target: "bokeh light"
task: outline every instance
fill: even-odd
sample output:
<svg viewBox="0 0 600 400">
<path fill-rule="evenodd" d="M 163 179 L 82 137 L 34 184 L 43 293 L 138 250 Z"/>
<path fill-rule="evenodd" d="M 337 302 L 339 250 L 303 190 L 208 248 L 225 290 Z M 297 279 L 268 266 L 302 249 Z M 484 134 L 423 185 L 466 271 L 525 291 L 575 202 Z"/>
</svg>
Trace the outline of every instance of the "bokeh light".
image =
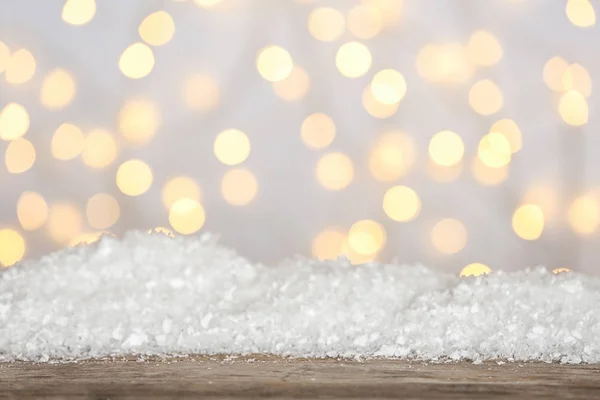
<svg viewBox="0 0 600 400">
<path fill-rule="evenodd" d="M 69 240 L 68 245 L 72 247 L 79 246 L 87 246 L 97 242 L 101 239 L 100 238 L 106 234 L 105 232 L 80 232 L 74 236 Z M 112 236 L 114 235 L 109 235 Z"/>
<path fill-rule="evenodd" d="M 220 4 L 223 0 L 193 0 L 194 3 L 198 6 L 204 8 L 211 8 L 216 6 Z"/>
<path fill-rule="evenodd" d="M 40 94 L 40 98 L 42 105 L 51 110 L 62 109 L 71 103 L 76 93 L 76 83 L 71 73 L 65 69 L 59 68 L 53 70 L 47 74 L 42 83 Z"/>
<path fill-rule="evenodd" d="M 169 222 L 175 231 L 181 234 L 187 235 L 192 234 L 200 230 L 204 224 L 206 217 L 205 212 L 201 204 L 197 201 L 186 197 L 187 198 L 182 198 L 173 203 L 169 211 Z"/>
<path fill-rule="evenodd" d="M 385 245 L 386 241 L 386 232 L 383 226 L 379 223 L 373 220 L 365 219 L 354 223 L 351 227 L 348 234 L 348 243 L 350 248 L 358 254 L 368 256 L 378 253 Z"/>
<path fill-rule="evenodd" d="M 371 152 L 369 160 L 369 168 L 371 173 L 374 178 L 380 181 L 394 181 L 407 173 L 414 163 L 416 158 L 416 147 L 411 137 L 401 132 L 391 131 L 383 134 L 377 141 Z"/>
<path fill-rule="evenodd" d="M 535 240 L 540 237 L 544 229 L 544 215 L 542 210 L 537 204 L 523 204 L 514 213 L 512 219 L 512 226 L 515 233 L 521 238 L 527 240 Z"/>
<path fill-rule="evenodd" d="M 543 214 L 546 219 L 551 218 L 557 213 L 558 203 L 557 192 L 547 185 L 535 184 L 529 187 L 522 198 L 522 204 L 535 204 L 542 210 Z"/>
<path fill-rule="evenodd" d="M 323 149 L 330 145 L 334 140 L 336 133 L 336 128 L 335 123 L 329 115 L 320 112 L 311 114 L 304 119 L 301 128 L 301 139 L 306 146 L 313 149 Z"/>
<path fill-rule="evenodd" d="M 486 265 L 481 263 L 471 263 L 463 268 L 460 273 L 460 277 L 487 275 L 491 273 L 491 269 Z"/>
<path fill-rule="evenodd" d="M 82 154 L 82 159 L 86 165 L 92 168 L 104 168 L 111 164 L 115 159 L 117 155 L 117 145 L 111 133 L 103 129 L 98 128 L 90 131 L 86 137 L 84 147 Z"/>
<path fill-rule="evenodd" d="M 99 229 L 106 229 L 114 225 L 118 220 L 120 216 L 120 207 L 116 199 L 108 193 L 97 193 L 88 199 L 86 205 L 86 215 L 88 223 L 92 228 Z"/>
<path fill-rule="evenodd" d="M 512 153 L 510 144 L 507 138 L 503 134 L 495 132 L 490 132 L 481 139 L 478 146 L 478 156 L 482 163 L 491 168 L 500 168 L 508 165 L 511 160 L 511 155 Z"/>
<path fill-rule="evenodd" d="M 459 220 L 447 218 L 448 219 L 443 219 L 436 223 L 432 229 L 431 234 L 431 239 L 435 249 L 441 253 L 450 255 L 451 254 L 455 254 L 461 251 L 465 246 L 467 242 L 467 231 L 464 225 Z"/>
<path fill-rule="evenodd" d="M 46 226 L 52 239 L 61 244 L 67 244 L 77 235 L 82 232 L 83 224 L 83 218 L 77 206 L 68 202 L 59 202 L 51 205 Z"/>
<path fill-rule="evenodd" d="M 309 77 L 302 67 L 295 64 L 290 74 L 283 80 L 273 83 L 273 87 L 276 94 L 281 98 L 287 101 L 295 101 L 304 97 L 308 92 L 310 85 Z"/>
<path fill-rule="evenodd" d="M 436 83 L 453 84 L 465 82 L 473 75 L 474 67 L 468 55 L 466 48 L 459 43 L 448 43 L 443 45 L 433 44 L 427 44 L 419 51 L 416 61 L 416 67 L 420 76 L 429 81 Z"/>
<path fill-rule="evenodd" d="M 0 41 L 0 74 L 4 72 L 8 65 L 10 60 L 11 54 L 11 52 L 9 48 L 4 42 Z"/>
<path fill-rule="evenodd" d="M 488 131 L 502 134 L 507 139 L 510 146 L 511 153 L 515 153 L 519 151 L 522 147 L 522 135 L 520 129 L 516 123 L 516 122 L 508 118 L 497 120 Z"/>
<path fill-rule="evenodd" d="M 131 79 L 138 79 L 148 76 L 153 69 L 155 62 L 153 51 L 148 45 L 140 42 L 136 42 L 125 49 L 119 58 L 118 65 L 122 73 L 127 77 Z"/>
<path fill-rule="evenodd" d="M 592 82 L 591 77 L 587 69 L 580 64 L 575 63 L 567 67 L 562 77 L 562 87 L 563 91 L 575 90 L 582 94 L 585 98 L 591 96 L 592 86 Z"/>
<path fill-rule="evenodd" d="M 361 3 L 365 5 L 369 5 L 378 9 L 383 17 L 383 22 L 385 27 L 390 27 L 396 26 L 401 17 L 403 10 L 404 4 L 404 0 L 362 0 Z"/>
<path fill-rule="evenodd" d="M 15 174 L 26 172 L 32 167 L 36 159 L 36 151 L 33 145 L 29 140 L 23 138 L 19 138 L 10 142 L 5 151 L 5 164 L 8 172 Z"/>
<path fill-rule="evenodd" d="M 243 206 L 248 204 L 256 197 L 258 190 L 258 183 L 254 175 L 251 171 L 244 169 L 231 169 L 223 177 L 221 183 L 221 192 L 225 200 L 230 204 L 236 206 Z"/>
<path fill-rule="evenodd" d="M 598 228 L 600 224 L 600 205 L 597 199 L 592 196 L 587 195 L 575 198 L 568 208 L 568 220 L 571 227 L 576 233 L 583 235 L 589 235 L 595 232 Z"/>
<path fill-rule="evenodd" d="M 309 31 L 314 38 L 321 41 L 329 42 L 337 40 L 344 32 L 345 28 L 345 22 L 344 17 L 340 11 L 330 7 L 319 7 L 312 10 L 308 17 L 308 21 L 307 26 Z"/>
<path fill-rule="evenodd" d="M 272 45 L 262 49 L 259 53 L 257 59 L 256 64 L 259 74 L 266 80 L 270 82 L 276 82 L 284 80 L 291 74 L 293 67 L 293 61 L 288 51 L 278 46 Z"/>
<path fill-rule="evenodd" d="M 14 102 L 6 104 L 2 110 L 0 110 L 0 139 L 5 140 L 13 140 L 21 137 L 26 134 L 30 126 L 30 121 L 29 114 L 23 105 Z"/>
<path fill-rule="evenodd" d="M 376 101 L 383 104 L 388 105 L 399 103 L 405 95 L 407 90 L 406 82 L 404 76 L 398 71 L 391 69 L 385 69 L 376 73 L 371 81 L 370 88 Z"/>
<path fill-rule="evenodd" d="M 93 18 L 96 12 L 96 0 L 66 0 L 62 9 L 61 17 L 64 22 L 71 25 L 80 26 L 89 23 Z"/>
<path fill-rule="evenodd" d="M 560 267 L 562 268 L 557 268 L 552 270 L 553 275 L 554 274 L 558 274 L 570 272 L 570 269 L 568 268 Z"/>
<path fill-rule="evenodd" d="M 342 45 L 338 50 L 336 54 L 336 66 L 342 75 L 349 78 L 357 78 L 367 73 L 371 66 L 372 60 L 371 52 L 369 51 L 368 47 L 361 43 L 357 42 L 349 42 Z"/>
<path fill-rule="evenodd" d="M 4 267 L 8 267 L 20 261 L 24 256 L 26 248 L 24 239 L 18 232 L 12 229 L 4 228 L 6 229 L 0 229 L 0 266 Z"/>
<path fill-rule="evenodd" d="M 566 4 L 565 9 L 566 14 L 570 22 L 577 27 L 586 28 L 594 25 L 596 20 L 594 8 L 590 0 L 567 0 Z"/>
<path fill-rule="evenodd" d="M 548 87 L 552 90 L 556 92 L 560 92 L 564 91 L 564 85 L 563 78 L 569 66 L 568 62 L 563 58 L 559 56 L 554 56 L 545 63 L 543 70 L 543 77 L 544 81 Z"/>
<path fill-rule="evenodd" d="M 349 31 L 358 38 L 363 39 L 369 39 L 378 35 L 383 28 L 384 18 L 380 9 L 372 5 L 366 4 L 358 4 L 349 10 L 347 17 L 347 26 Z"/>
<path fill-rule="evenodd" d="M 469 95 L 469 103 L 474 111 L 482 115 L 490 115 L 499 111 L 503 104 L 503 96 L 498 86 L 492 81 L 488 79 L 484 79 L 475 83 L 471 88 Z"/>
<path fill-rule="evenodd" d="M 220 102 L 220 90 L 217 81 L 208 74 L 195 74 L 186 79 L 183 92 L 185 102 L 190 109 L 206 112 L 214 109 Z"/>
<path fill-rule="evenodd" d="M 437 133 L 430 140 L 428 149 L 431 160 L 435 163 L 441 166 L 452 166 L 458 164 L 462 160 L 464 153 L 464 145 L 460 136 L 452 131 L 445 130 Z"/>
<path fill-rule="evenodd" d="M 587 124 L 589 117 L 589 109 L 586 101 L 582 94 L 574 90 L 570 90 L 563 94 L 560 99 L 558 109 L 560 115 L 564 122 L 573 126 L 581 126 Z"/>
<path fill-rule="evenodd" d="M 385 193 L 383 201 L 383 210 L 390 219 L 400 222 L 404 222 L 412 220 L 419 214 L 421 207 L 421 202 L 419 197 L 414 190 L 406 186 L 399 185 L 391 188 Z"/>
<path fill-rule="evenodd" d="M 327 228 L 321 232 L 313 239 L 312 246 L 312 254 L 316 259 L 325 260 L 334 260 L 341 256 L 347 237 L 346 233 L 341 228 Z"/>
<path fill-rule="evenodd" d="M 65 161 L 73 159 L 80 155 L 83 151 L 85 144 L 85 138 L 81 129 L 76 125 L 69 123 L 63 123 L 57 128 L 52 137 L 51 142 L 51 153 L 56 159 Z"/>
<path fill-rule="evenodd" d="M 142 161 L 137 159 L 134 159 L 123 162 L 118 168 L 116 175 L 116 183 L 121 192 L 129 196 L 138 196 L 143 194 L 151 187 L 153 180 L 153 172 L 149 165 Z"/>
<path fill-rule="evenodd" d="M 22 228 L 27 231 L 35 230 L 43 226 L 46 222 L 48 218 L 48 206 L 44 198 L 39 193 L 31 191 L 26 191 L 21 194 L 17 202 L 17 217 Z"/>
<path fill-rule="evenodd" d="M 496 37 L 491 33 L 485 30 L 478 30 L 472 34 L 467 45 L 467 50 L 470 58 L 473 63 L 483 66 L 491 66 L 499 62 L 503 55 L 503 51 L 501 46 Z"/>
<path fill-rule="evenodd" d="M 170 14 L 165 11 L 161 10 L 150 14 L 139 24 L 138 32 L 140 36 L 147 44 L 155 46 L 161 46 L 169 42 L 172 38 L 175 32 L 175 24 L 173 19 Z"/>
<path fill-rule="evenodd" d="M 399 103 L 388 104 L 384 104 L 378 101 L 374 96 L 370 84 L 363 90 L 362 102 L 363 106 L 368 113 L 372 116 L 376 118 L 383 119 L 390 117 L 396 113 L 399 107 Z"/>
<path fill-rule="evenodd" d="M 472 170 L 475 178 L 478 182 L 484 185 L 490 186 L 499 184 L 505 181 L 508 177 L 508 169 L 507 165 L 502 166 L 498 167 L 491 167 L 483 163 L 479 156 L 473 158 Z"/>
<path fill-rule="evenodd" d="M 249 156 L 251 149 L 250 141 L 245 133 L 237 129 L 226 129 L 218 134 L 213 145 L 213 150 L 216 157 L 219 161 L 226 165 L 232 166 L 237 165 L 245 161 Z"/>
<path fill-rule="evenodd" d="M 119 131 L 128 142 L 135 144 L 144 144 L 151 140 L 155 134 L 159 126 L 160 122 L 159 112 L 156 106 L 149 100 L 138 98 L 126 102 L 121 109 L 118 116 L 118 127 Z"/>
<path fill-rule="evenodd" d="M 316 168 L 316 175 L 320 184 L 327 189 L 332 190 L 340 190 L 348 186 L 352 181 L 354 174 L 354 169 L 353 164 L 350 158 L 341 152 L 333 152 L 323 155 L 318 162 Z"/>
<path fill-rule="evenodd" d="M 167 181 L 162 188 L 162 199 L 163 203 L 167 209 L 170 209 L 176 201 L 186 198 L 199 202 L 201 199 L 201 191 L 199 186 L 192 178 L 185 176 L 175 176 Z"/>
<path fill-rule="evenodd" d="M 4 72 L 6 81 L 11 84 L 18 85 L 25 83 L 32 79 L 36 71 L 36 62 L 31 52 L 26 49 L 19 49 L 12 54 Z"/>
</svg>

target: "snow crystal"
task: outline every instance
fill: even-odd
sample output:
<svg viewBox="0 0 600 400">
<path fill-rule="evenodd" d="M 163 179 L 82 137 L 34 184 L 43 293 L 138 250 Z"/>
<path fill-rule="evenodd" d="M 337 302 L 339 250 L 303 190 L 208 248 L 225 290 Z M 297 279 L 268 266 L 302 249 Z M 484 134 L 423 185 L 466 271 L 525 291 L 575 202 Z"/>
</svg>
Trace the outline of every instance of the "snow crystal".
<svg viewBox="0 0 600 400">
<path fill-rule="evenodd" d="M 575 363 L 600 361 L 600 279 L 570 272 L 556 275 L 541 267 L 512 273 L 495 272 L 487 276 L 460 278 L 452 274 L 416 266 L 377 264 L 353 266 L 346 260 L 322 261 L 296 258 L 271 267 L 249 262 L 231 250 L 218 245 L 211 236 L 170 238 L 163 235 L 131 232 L 121 239 L 106 237 L 92 246 L 68 249 L 0 271 L 0 361 L 74 359 L 124 355 L 240 354 L 265 353 L 290 356 L 363 358 L 374 357 L 396 357 L 435 360 L 536 360 Z"/>
</svg>

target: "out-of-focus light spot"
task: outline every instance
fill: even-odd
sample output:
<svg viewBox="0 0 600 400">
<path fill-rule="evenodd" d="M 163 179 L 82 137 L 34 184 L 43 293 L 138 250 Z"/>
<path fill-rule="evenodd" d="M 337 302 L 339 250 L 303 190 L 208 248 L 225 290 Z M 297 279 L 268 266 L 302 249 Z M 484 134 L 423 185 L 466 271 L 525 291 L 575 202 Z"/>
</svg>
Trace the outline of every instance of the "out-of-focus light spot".
<svg viewBox="0 0 600 400">
<path fill-rule="evenodd" d="M 201 193 L 199 185 L 191 178 L 183 176 L 172 177 L 163 187 L 162 192 L 162 199 L 164 204 L 167 209 L 170 209 L 176 201 L 185 198 L 191 199 L 198 202 L 201 200 Z"/>
<path fill-rule="evenodd" d="M 569 66 L 568 62 L 564 58 L 557 56 L 555 56 L 547 61 L 543 69 L 543 77 L 544 81 L 548 87 L 552 90 L 556 92 L 564 92 L 564 85 L 563 78 Z"/>
<path fill-rule="evenodd" d="M 482 115 L 490 115 L 495 113 L 501 109 L 503 102 L 503 96 L 498 86 L 492 81 L 487 79 L 483 79 L 475 83 L 470 90 L 469 95 L 469 103 L 474 111 Z"/>
<path fill-rule="evenodd" d="M 527 190 L 522 199 L 522 203 L 527 204 L 535 204 L 543 211 L 543 215 L 547 218 L 551 218 L 557 211 L 557 193 L 548 186 L 538 185 L 534 185 Z"/>
<path fill-rule="evenodd" d="M 283 80 L 273 83 L 273 87 L 276 94 L 283 99 L 287 101 L 295 101 L 304 97 L 308 91 L 310 84 L 309 77 L 305 71 L 299 66 L 295 65 L 288 77 Z"/>
<path fill-rule="evenodd" d="M 327 189 L 332 190 L 340 190 L 348 186 L 353 179 L 354 171 L 353 163 L 349 157 L 342 153 L 336 152 L 332 152 L 321 157 L 316 166 L 316 175 L 320 184 Z"/>
<path fill-rule="evenodd" d="M 524 204 L 517 209 L 513 215 L 512 220 L 512 227 L 516 234 L 521 238 L 527 240 L 535 240 L 539 238 L 543 231 L 545 222 L 544 221 L 544 215 L 542 210 L 537 204 Z"/>
<path fill-rule="evenodd" d="M 447 254 L 453 254 L 457 253 L 463 249 L 467 242 L 467 230 L 461 222 L 455 219 L 443 219 L 434 225 L 431 232 L 431 237 L 433 245 L 440 253 Z"/>
<path fill-rule="evenodd" d="M 169 211 L 169 222 L 175 231 L 181 234 L 187 235 L 192 234 L 200 230 L 204 224 L 206 217 L 205 212 L 201 204 L 197 201 L 187 197 L 178 200 L 172 205 Z"/>
<path fill-rule="evenodd" d="M 39 228 L 44 225 L 48 217 L 48 207 L 46 202 L 42 196 L 35 192 L 28 191 L 22 193 L 17 202 L 17 216 L 22 228 L 27 231 L 31 231 Z"/>
<path fill-rule="evenodd" d="M 138 196 L 146 192 L 152 184 L 153 180 L 153 173 L 151 168 L 143 161 L 136 159 L 132 159 L 121 164 L 118 169 L 116 175 L 116 183 L 121 192 L 129 196 Z"/>
<path fill-rule="evenodd" d="M 85 140 L 84 148 L 82 154 L 82 159 L 87 166 L 94 168 L 103 168 L 111 164 L 115 159 L 117 155 L 117 146 L 114 138 L 108 131 L 101 129 L 94 129 L 89 132 Z"/>
<path fill-rule="evenodd" d="M 594 25 L 596 18 L 594 8 L 592 4 L 589 0 L 568 0 L 566 4 L 565 11 L 568 18 L 570 22 L 574 25 L 578 27 L 584 28 L 589 27 Z"/>
<path fill-rule="evenodd" d="M 348 259 L 352 265 L 360 265 L 372 262 L 376 260 L 379 253 L 378 252 L 371 254 L 366 255 L 358 253 L 352 249 L 347 238 L 342 247 L 342 255 Z"/>
<path fill-rule="evenodd" d="M 175 236 L 174 232 L 170 229 L 165 227 L 156 227 L 148 231 L 149 234 L 161 234 L 167 236 L 171 238 L 174 238 Z"/>
<path fill-rule="evenodd" d="M 336 9 L 329 7 L 320 7 L 315 9 L 309 14 L 307 26 L 309 31 L 314 38 L 321 41 L 329 42 L 334 41 L 340 37 L 344 33 L 345 27 L 345 22 L 343 14 Z"/>
<path fill-rule="evenodd" d="M 419 75 L 428 80 L 435 83 L 442 83 L 451 84 L 464 82 L 471 77 L 474 71 L 474 66 L 470 59 L 464 46 L 459 43 L 451 43 L 443 45 L 428 44 L 423 47 L 419 52 L 417 56 L 416 65 Z"/>
<path fill-rule="evenodd" d="M 456 180 L 461 174 L 463 167 L 461 163 L 450 166 L 443 166 L 438 164 L 431 160 L 430 160 L 427 167 L 428 172 L 432 178 L 439 182 L 450 182 Z"/>
<path fill-rule="evenodd" d="M 399 107 L 399 103 L 388 104 L 384 104 L 378 101 L 374 96 L 370 85 L 365 88 L 362 97 L 362 102 L 363 106 L 368 113 L 372 116 L 376 118 L 382 119 L 387 118 L 395 114 Z"/>
<path fill-rule="evenodd" d="M 368 47 L 361 43 L 357 42 L 348 42 L 341 46 L 336 53 L 336 65 L 341 74 L 346 77 L 355 78 L 362 76 L 367 73 L 371 66 L 372 61 L 372 57 Z"/>
<path fill-rule="evenodd" d="M 77 26 L 85 25 L 92 20 L 96 12 L 96 0 L 67 0 L 63 7 L 61 15 L 62 20 L 66 23 Z"/>
<path fill-rule="evenodd" d="M 59 126 L 52 136 L 51 145 L 51 154 L 57 159 L 65 161 L 73 159 L 81 154 L 84 148 L 85 142 L 85 138 L 80 128 L 70 123 L 64 123 Z"/>
<path fill-rule="evenodd" d="M 378 8 L 372 5 L 364 4 L 359 4 L 348 11 L 347 22 L 348 29 L 352 34 L 361 39 L 369 39 L 378 35 L 381 31 L 383 27 L 383 21 L 384 21 L 382 13 Z"/>
<path fill-rule="evenodd" d="M 150 101 L 143 99 L 135 99 L 126 102 L 120 110 L 118 118 L 118 125 L 119 131 L 125 139 L 134 144 L 145 144 L 155 135 L 160 123 L 159 113 L 157 107 Z"/>
<path fill-rule="evenodd" d="M 508 142 L 510 146 L 511 153 L 516 153 L 521 149 L 522 145 L 522 137 L 521 132 L 517 124 L 511 119 L 502 119 L 495 122 L 490 128 L 489 132 L 495 132 L 504 135 Z"/>
<path fill-rule="evenodd" d="M 23 237 L 16 231 L 12 229 L 0 229 L 0 266 L 4 267 L 8 267 L 20 261 L 24 256 L 26 247 Z"/>
<path fill-rule="evenodd" d="M 406 82 L 403 75 L 398 71 L 391 69 L 384 69 L 375 74 L 371 82 L 370 87 L 374 97 L 380 103 L 388 105 L 400 102 L 405 95 L 407 89 Z"/>
<path fill-rule="evenodd" d="M 334 228 L 330 228 L 319 233 L 314 239 L 312 243 L 312 256 L 321 260 L 333 260 L 338 258 L 342 253 L 344 244 L 347 238 L 345 232 L 340 229 Z"/>
<path fill-rule="evenodd" d="M 503 134 L 495 132 L 490 132 L 481 139 L 478 146 L 478 156 L 485 165 L 491 168 L 500 168 L 509 164 L 511 160 L 511 155 L 512 153 L 510 144 L 507 138 Z"/>
<path fill-rule="evenodd" d="M 131 79 L 139 79 L 149 75 L 154 66 L 155 62 L 153 51 L 148 45 L 140 42 L 136 42 L 125 49 L 121 55 L 118 64 L 120 70 L 125 76 Z"/>
<path fill-rule="evenodd" d="M 466 266 L 462 269 L 460 273 L 460 277 L 487 275 L 492 272 L 490 268 L 484 264 L 478 263 L 473 263 Z"/>
<path fill-rule="evenodd" d="M 589 117 L 589 109 L 586 101 L 582 94 L 577 91 L 572 90 L 563 94 L 560 99 L 558 109 L 560 115 L 564 122 L 573 126 L 581 126 L 587 124 Z"/>
<path fill-rule="evenodd" d="M 374 178 L 381 181 L 393 181 L 399 178 L 407 172 L 414 163 L 416 156 L 416 149 L 413 140 L 407 135 L 403 133 L 394 131 L 383 134 L 377 142 L 370 155 L 369 164 L 370 171 Z"/>
<path fill-rule="evenodd" d="M 118 220 L 120 216 L 120 207 L 116 199 L 111 195 L 104 193 L 98 193 L 89 198 L 86 205 L 86 216 L 90 226 L 96 229 L 106 229 L 114 225 Z"/>
<path fill-rule="evenodd" d="M 445 130 L 437 133 L 431 138 L 428 149 L 431 160 L 435 163 L 441 166 L 452 166 L 457 164 L 462 160 L 464 153 L 464 145 L 460 136 L 452 131 Z"/>
<path fill-rule="evenodd" d="M 400 222 L 404 222 L 412 220 L 417 216 L 421 208 L 421 202 L 419 197 L 413 189 L 405 186 L 394 186 L 387 191 L 383 200 L 383 210 L 390 219 Z"/>
<path fill-rule="evenodd" d="M 592 87 L 592 82 L 591 77 L 587 69 L 580 64 L 575 63 L 567 67 L 562 77 L 562 85 L 564 91 L 575 90 L 582 94 L 584 97 L 588 97 L 591 95 Z"/>
<path fill-rule="evenodd" d="M 11 55 L 11 53 L 9 48 L 4 42 L 0 41 L 0 74 L 5 71 L 9 63 Z"/>
<path fill-rule="evenodd" d="M 595 197 L 589 196 L 581 196 L 574 200 L 569 207 L 568 212 L 568 218 L 571 228 L 577 233 L 584 235 L 589 235 L 595 232 L 598 228 L 600 224 L 600 205 Z"/>
<path fill-rule="evenodd" d="M 162 11 L 157 11 L 150 14 L 140 23 L 138 30 L 140 37 L 148 44 L 156 46 L 161 46 L 169 42 L 172 38 L 175 32 L 175 24 L 173 19 L 169 13 Z"/>
<path fill-rule="evenodd" d="M 490 66 L 499 62 L 503 55 L 503 51 L 501 46 L 496 37 L 490 32 L 483 30 L 478 30 L 471 36 L 467 46 L 467 49 L 470 59 L 476 64 L 484 66 Z"/>
<path fill-rule="evenodd" d="M 560 267 L 562 268 L 557 268 L 552 270 L 552 273 L 555 274 L 565 273 L 570 272 L 570 269 L 568 268 L 564 268 Z"/>
<path fill-rule="evenodd" d="M 264 48 L 259 52 L 256 64 L 259 74 L 266 80 L 270 82 L 276 82 L 284 80 L 291 74 L 293 67 L 293 61 L 288 51 L 278 46 L 273 45 Z"/>
<path fill-rule="evenodd" d="M 384 227 L 376 221 L 365 219 L 367 220 L 361 220 L 353 224 L 350 229 L 348 235 L 348 243 L 350 248 L 357 253 L 361 255 L 370 255 L 378 253 L 384 246 L 386 241 L 386 233 Z"/>
<path fill-rule="evenodd" d="M 245 169 L 234 169 L 227 172 L 224 176 L 221 182 L 221 192 L 225 200 L 230 204 L 236 206 L 244 206 L 251 202 L 255 197 L 258 191 L 258 183 L 253 173 Z"/>
<path fill-rule="evenodd" d="M 79 246 L 85 246 L 90 245 L 99 241 L 101 237 L 106 233 L 102 232 L 82 232 L 77 234 L 69 240 L 68 245 L 72 247 Z"/>
<path fill-rule="evenodd" d="M 216 6 L 224 0 L 193 0 L 194 3 L 198 6 L 204 8 L 211 8 L 215 6 Z"/>
<path fill-rule="evenodd" d="M 27 110 L 22 105 L 12 102 L 6 105 L 0 112 L 0 139 L 7 140 L 13 140 L 22 137 L 28 131 L 30 124 L 30 119 Z"/>
<path fill-rule="evenodd" d="M 395 26 L 400 19 L 403 10 L 404 0 L 362 0 L 362 4 L 371 6 L 377 8 L 380 12 L 383 18 L 383 22 L 385 27 L 390 27 Z"/>
<path fill-rule="evenodd" d="M 5 151 L 5 162 L 8 172 L 16 174 L 26 172 L 33 166 L 36 158 L 36 152 L 32 143 L 26 139 L 22 138 L 18 138 L 10 142 Z"/>
<path fill-rule="evenodd" d="M 218 134 L 214 142 L 213 149 L 216 158 L 221 162 L 226 165 L 232 166 L 237 165 L 245 161 L 249 156 L 251 149 L 250 141 L 245 133 L 236 129 L 226 129 Z"/>
<path fill-rule="evenodd" d="M 51 237 L 58 243 L 67 244 L 77 235 L 81 232 L 83 225 L 83 218 L 77 207 L 73 204 L 60 202 L 52 205 L 49 212 L 48 220 L 46 225 Z"/>
<path fill-rule="evenodd" d="M 15 51 L 10 58 L 5 70 L 5 78 L 7 82 L 16 85 L 22 84 L 30 80 L 36 72 L 36 62 L 31 52 L 25 49 L 20 49 Z"/>
<path fill-rule="evenodd" d="M 505 181 L 508 176 L 508 168 L 506 165 L 498 167 L 491 167 L 483 163 L 479 157 L 474 157 L 472 166 L 475 179 L 480 183 L 484 185 L 495 185 Z"/>
<path fill-rule="evenodd" d="M 336 127 L 332 118 L 324 113 L 313 113 L 305 118 L 301 126 L 301 139 L 307 147 L 314 149 L 323 149 L 330 145 L 334 139 L 336 134 Z"/>
<path fill-rule="evenodd" d="M 41 89 L 40 96 L 41 103 L 47 108 L 52 110 L 64 108 L 72 102 L 76 92 L 76 83 L 71 73 L 66 70 L 58 68 L 53 70 L 44 78 Z"/>
<path fill-rule="evenodd" d="M 197 74 L 188 78 L 185 83 L 184 90 L 184 99 L 188 107 L 195 110 L 202 111 L 209 111 L 215 108 L 220 103 L 220 92 L 219 87 L 215 79 L 205 74 Z"/>
</svg>

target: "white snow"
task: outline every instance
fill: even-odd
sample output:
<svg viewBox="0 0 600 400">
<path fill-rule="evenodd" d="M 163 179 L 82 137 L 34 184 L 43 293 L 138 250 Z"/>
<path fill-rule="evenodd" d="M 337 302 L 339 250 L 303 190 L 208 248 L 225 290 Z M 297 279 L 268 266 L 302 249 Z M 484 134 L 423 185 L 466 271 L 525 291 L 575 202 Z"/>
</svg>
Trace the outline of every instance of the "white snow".
<svg viewBox="0 0 600 400">
<path fill-rule="evenodd" d="M 542 268 L 506 273 L 496 271 L 487 276 L 464 278 L 419 266 L 380 264 L 353 266 L 344 260 L 321 262 L 297 257 L 274 267 L 253 264 L 217 244 L 211 236 L 169 238 L 163 235 L 131 232 L 122 239 L 106 237 L 93 246 L 67 249 L 8 269 L 0 273 L 0 361 L 74 359 L 133 354 L 163 355 L 172 354 L 234 354 L 267 353 L 282 355 L 320 357 L 406 357 L 432 360 L 449 359 L 468 359 L 477 362 L 487 359 L 562 361 L 571 363 L 600 362 L 600 279 L 570 272 L 556 275 Z"/>
</svg>

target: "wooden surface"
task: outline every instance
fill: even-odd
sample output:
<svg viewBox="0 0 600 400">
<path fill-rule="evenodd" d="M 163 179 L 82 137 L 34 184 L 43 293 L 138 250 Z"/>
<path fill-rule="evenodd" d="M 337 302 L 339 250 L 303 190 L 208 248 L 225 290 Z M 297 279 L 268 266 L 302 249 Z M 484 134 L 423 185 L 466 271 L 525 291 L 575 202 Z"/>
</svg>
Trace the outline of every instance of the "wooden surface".
<svg viewBox="0 0 600 400">
<path fill-rule="evenodd" d="M 456 399 L 489 398 L 533 399 L 537 398 L 586 399 L 600 399 L 600 365 L 568 365 L 533 363 L 508 363 L 500 365 L 494 362 L 477 365 L 465 362 L 440 364 L 389 360 L 354 361 L 320 360 L 295 360 L 272 357 L 239 358 L 235 359 L 202 357 L 185 359 L 136 361 L 132 360 L 94 361 L 66 364 L 0 363 L 0 399 L 87 399 L 264 398 L 281 399 L 304 398 L 373 398 Z"/>
</svg>

